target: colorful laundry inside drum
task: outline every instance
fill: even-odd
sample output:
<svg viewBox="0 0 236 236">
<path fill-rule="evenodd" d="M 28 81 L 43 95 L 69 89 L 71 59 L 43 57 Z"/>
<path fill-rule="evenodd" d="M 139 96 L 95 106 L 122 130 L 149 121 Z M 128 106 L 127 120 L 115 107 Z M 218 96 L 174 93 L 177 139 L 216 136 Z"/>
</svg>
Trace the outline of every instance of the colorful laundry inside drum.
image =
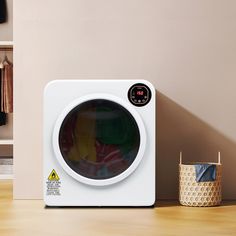
<svg viewBox="0 0 236 236">
<path fill-rule="evenodd" d="M 134 123 L 132 119 L 130 119 L 124 111 L 120 110 L 115 110 L 115 111 L 108 107 L 98 107 L 96 110 L 97 115 L 96 126 L 96 137 L 101 143 L 106 144 L 118 145 L 124 154 L 130 151 L 138 141 L 139 134 L 137 128 Z"/>
<path fill-rule="evenodd" d="M 73 132 L 73 145 L 70 149 L 68 153 L 68 159 L 72 161 L 78 161 L 81 159 L 87 160 L 89 161 L 96 162 L 96 158 L 95 137 L 96 136 L 95 131 L 95 123 L 94 114 L 95 112 L 93 108 L 89 108 L 91 109 L 86 110 L 86 112 L 77 113 L 77 117 Z"/>
<path fill-rule="evenodd" d="M 121 151 L 117 145 L 109 144 L 104 144 L 97 141 L 96 144 L 97 160 L 99 163 L 103 163 L 103 167 L 106 167 L 107 172 L 105 173 L 112 176 L 115 175 L 122 170 L 124 170 L 127 168 L 128 164 L 129 163 L 125 160 L 124 160 L 122 151 Z"/>
<path fill-rule="evenodd" d="M 134 160 L 138 151 L 139 135 L 138 130 L 132 116 L 127 116 L 127 112 L 110 106 L 102 106 L 98 103 L 88 105 L 82 105 L 68 117 L 65 121 L 61 130 L 60 147 L 67 164 L 78 173 L 89 178 L 98 179 L 110 178 L 125 171 L 130 166 Z"/>
<path fill-rule="evenodd" d="M 115 175 L 119 172 L 121 172 L 127 168 L 128 164 L 128 163 L 125 159 L 124 161 L 123 155 L 121 151 L 116 145 L 108 144 L 103 144 L 98 141 L 96 141 L 96 155 L 97 159 L 96 162 L 92 162 L 88 160 L 82 159 L 79 160 L 77 164 L 73 163 L 74 168 L 81 174 L 94 179 L 101 179 L 114 176 Z"/>
<path fill-rule="evenodd" d="M 74 142 L 74 131 L 76 124 L 77 117 L 78 116 L 74 115 L 67 118 L 66 122 L 64 122 L 63 127 L 60 132 L 61 132 L 60 139 L 59 141 L 62 153 L 67 155 L 70 151 L 70 150 L 73 146 Z"/>
</svg>

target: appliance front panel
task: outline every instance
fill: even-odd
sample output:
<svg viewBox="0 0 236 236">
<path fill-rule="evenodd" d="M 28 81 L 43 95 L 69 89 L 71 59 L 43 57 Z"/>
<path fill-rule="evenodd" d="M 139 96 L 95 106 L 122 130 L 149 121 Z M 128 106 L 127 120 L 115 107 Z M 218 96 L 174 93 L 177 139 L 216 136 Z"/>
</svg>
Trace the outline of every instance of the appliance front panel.
<svg viewBox="0 0 236 236">
<path fill-rule="evenodd" d="M 155 91 L 151 85 L 146 81 L 137 81 L 137 83 L 147 83 L 152 93 L 152 99 L 144 106 L 136 106 L 131 104 L 127 95 L 129 90 L 135 81 L 102 81 L 95 81 L 57 81 L 50 84 L 45 91 L 45 100 L 44 113 L 45 117 L 44 134 L 44 198 L 46 205 L 57 206 L 129 206 L 153 205 L 155 199 Z M 56 195 L 47 195 L 47 184 L 49 175 L 54 169 L 60 178 L 60 194 Z M 88 180 L 102 182 L 96 186 L 90 182 L 86 182 Z M 121 177 L 125 173 L 124 178 L 109 183 L 110 180 Z M 79 176 L 87 180 L 84 182 L 76 178 Z M 58 123 L 57 131 L 55 136 L 55 123 Z M 61 161 L 57 161 L 59 153 L 61 157 Z M 57 150 L 55 153 L 55 143 L 57 143 Z M 68 107 L 68 103 L 73 105 Z M 138 155 L 141 149 L 141 155 Z M 81 98 L 88 97 L 84 100 Z M 115 96 L 118 100 L 114 99 Z"/>
</svg>

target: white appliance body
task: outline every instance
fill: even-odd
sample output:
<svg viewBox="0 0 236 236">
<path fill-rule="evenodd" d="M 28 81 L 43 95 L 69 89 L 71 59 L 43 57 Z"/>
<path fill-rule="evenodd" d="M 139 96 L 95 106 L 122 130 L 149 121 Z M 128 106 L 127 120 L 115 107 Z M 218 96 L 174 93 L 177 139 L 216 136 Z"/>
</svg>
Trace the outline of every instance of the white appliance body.
<svg viewBox="0 0 236 236">
<path fill-rule="evenodd" d="M 57 80 L 49 83 L 46 87 L 44 93 L 44 176 L 43 180 L 44 192 L 44 201 L 47 206 L 152 206 L 155 201 L 155 128 L 156 101 L 155 90 L 152 84 L 145 80 Z"/>
</svg>

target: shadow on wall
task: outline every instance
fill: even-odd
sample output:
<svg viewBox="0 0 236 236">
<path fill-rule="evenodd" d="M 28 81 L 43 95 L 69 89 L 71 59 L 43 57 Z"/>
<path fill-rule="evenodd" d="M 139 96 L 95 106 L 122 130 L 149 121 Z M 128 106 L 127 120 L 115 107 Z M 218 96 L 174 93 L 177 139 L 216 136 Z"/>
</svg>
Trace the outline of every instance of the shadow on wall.
<svg viewBox="0 0 236 236">
<path fill-rule="evenodd" d="M 227 200 L 232 199 L 236 199 L 236 182 L 234 181 L 236 178 L 236 143 L 226 137 L 221 133 L 170 99 L 163 94 L 157 91 L 157 182 L 157 199 L 178 199 L 178 174 L 179 152 L 181 149 L 183 152 L 183 162 L 192 162 L 196 161 L 213 162 L 217 162 L 217 152 L 221 150 L 221 159 L 223 166 L 223 199 Z"/>
</svg>

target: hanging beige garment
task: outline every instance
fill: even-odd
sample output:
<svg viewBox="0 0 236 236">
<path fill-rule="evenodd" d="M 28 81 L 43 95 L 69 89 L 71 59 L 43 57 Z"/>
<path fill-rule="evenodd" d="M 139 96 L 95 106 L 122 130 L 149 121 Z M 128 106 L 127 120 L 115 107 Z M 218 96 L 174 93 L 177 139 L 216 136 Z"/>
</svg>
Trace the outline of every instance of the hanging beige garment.
<svg viewBox="0 0 236 236">
<path fill-rule="evenodd" d="M 2 78 L 2 86 L 1 97 L 2 95 L 1 104 L 1 110 L 5 112 L 6 113 L 12 113 L 13 111 L 13 65 L 11 64 L 5 64 L 4 66 Z"/>
</svg>

